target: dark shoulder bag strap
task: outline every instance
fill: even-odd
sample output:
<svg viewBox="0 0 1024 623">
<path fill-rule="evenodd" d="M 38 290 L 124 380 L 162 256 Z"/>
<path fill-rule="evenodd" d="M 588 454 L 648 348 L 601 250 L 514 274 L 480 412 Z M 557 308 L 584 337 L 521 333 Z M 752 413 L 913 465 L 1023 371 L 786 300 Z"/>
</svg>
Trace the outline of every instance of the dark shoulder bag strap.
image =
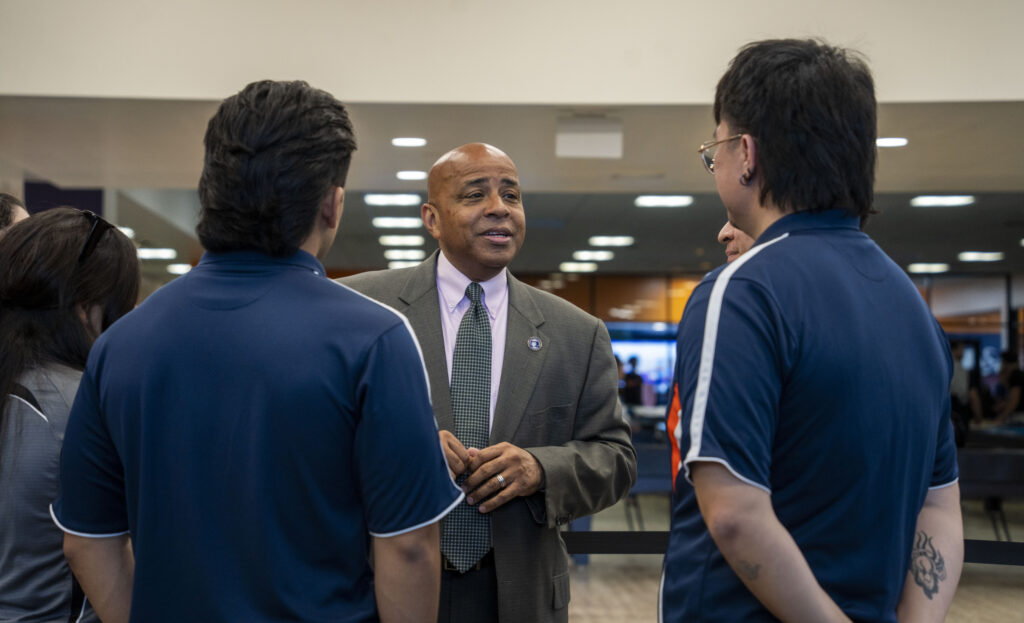
<svg viewBox="0 0 1024 623">
<path fill-rule="evenodd" d="M 72 576 L 72 591 L 69 618 L 68 623 L 76 623 L 80 618 L 85 600 L 85 595 L 73 573 Z M 11 389 L 10 394 L 19 398 L 25 401 L 41 413 L 43 413 L 41 406 L 31 391 L 26 387 L 18 383 L 14 383 Z"/>
</svg>

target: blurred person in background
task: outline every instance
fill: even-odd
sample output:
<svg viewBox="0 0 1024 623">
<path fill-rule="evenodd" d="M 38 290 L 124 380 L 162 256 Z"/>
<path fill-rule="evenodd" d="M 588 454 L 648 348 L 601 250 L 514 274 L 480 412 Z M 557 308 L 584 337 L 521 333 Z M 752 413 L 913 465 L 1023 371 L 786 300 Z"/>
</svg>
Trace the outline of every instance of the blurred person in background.
<svg viewBox="0 0 1024 623">
<path fill-rule="evenodd" d="M 59 457 L 67 419 L 92 343 L 98 335 L 135 305 L 139 286 L 139 266 L 134 245 L 124 234 L 93 213 L 58 207 L 14 225 L 0 237 L 0 303 L 0 396 L 5 397 L 0 406 L 0 621 L 97 621 L 74 581 L 62 551 L 63 533 L 50 518 L 49 505 L 57 497 Z"/>
<path fill-rule="evenodd" d="M 14 224 L 29 217 L 29 214 L 26 209 L 23 202 L 16 197 L 6 193 L 0 193 L 0 232 Z"/>
</svg>

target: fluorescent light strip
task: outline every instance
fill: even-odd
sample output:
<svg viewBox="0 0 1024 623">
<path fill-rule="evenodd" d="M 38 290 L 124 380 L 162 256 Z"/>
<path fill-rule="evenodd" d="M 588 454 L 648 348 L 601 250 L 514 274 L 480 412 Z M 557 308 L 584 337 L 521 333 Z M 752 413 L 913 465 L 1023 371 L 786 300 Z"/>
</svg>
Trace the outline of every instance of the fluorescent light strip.
<svg viewBox="0 0 1024 623">
<path fill-rule="evenodd" d="M 876 146 L 880 148 L 893 148 L 904 147 L 909 143 L 908 139 L 901 137 L 884 137 L 876 139 Z"/>
<path fill-rule="evenodd" d="M 379 243 L 383 246 L 387 247 L 398 246 L 422 246 L 424 243 L 424 237 L 419 235 L 384 235 L 379 237 Z"/>
<path fill-rule="evenodd" d="M 966 251 L 958 254 L 959 261 L 966 262 L 994 262 L 1004 260 L 1004 254 L 1001 252 L 988 252 Z"/>
<path fill-rule="evenodd" d="M 599 266 L 593 262 L 564 262 L 560 264 L 559 271 L 567 273 L 572 273 L 595 272 Z"/>
<path fill-rule="evenodd" d="M 392 228 L 399 229 L 412 229 L 419 228 L 422 224 L 422 220 L 418 217 L 374 217 L 372 220 L 372 225 L 377 228 L 388 229 Z"/>
<path fill-rule="evenodd" d="M 172 248 L 140 248 L 136 250 L 139 260 L 163 260 L 165 261 L 177 259 L 177 251 Z"/>
<path fill-rule="evenodd" d="M 581 250 L 573 253 L 573 259 L 577 261 L 587 262 L 588 261 L 607 261 L 614 258 L 614 252 L 606 250 Z"/>
<path fill-rule="evenodd" d="M 634 239 L 632 236 L 616 235 L 591 236 L 588 241 L 589 245 L 595 247 L 627 247 L 634 244 Z"/>
<path fill-rule="evenodd" d="M 407 268 L 419 265 L 420 262 L 412 261 L 391 261 L 388 265 L 389 270 L 390 269 Z"/>
<path fill-rule="evenodd" d="M 400 180 L 415 181 L 427 179 L 427 171 L 411 170 L 405 170 L 396 172 L 396 177 Z"/>
<path fill-rule="evenodd" d="M 398 137 L 391 140 L 392 145 L 398 147 L 421 147 L 426 145 L 427 143 L 426 139 L 417 137 Z"/>
<path fill-rule="evenodd" d="M 377 194 L 371 193 L 364 196 L 364 201 L 367 205 L 374 206 L 417 206 L 422 203 L 420 194 Z"/>
<path fill-rule="evenodd" d="M 127 237 L 130 239 L 134 239 L 136 235 L 136 231 L 131 227 L 121 226 L 116 227 Z"/>
<path fill-rule="evenodd" d="M 949 271 L 949 265 L 946 263 L 913 263 L 908 266 L 908 272 L 920 274 L 928 274 L 943 273 Z"/>
<path fill-rule="evenodd" d="M 664 208 L 684 207 L 692 205 L 694 201 L 694 197 L 687 195 L 641 195 L 636 198 L 634 203 L 636 207 L 649 208 Z"/>
<path fill-rule="evenodd" d="M 190 271 L 192 268 L 191 264 L 177 263 L 167 265 L 166 269 L 168 273 L 176 275 L 181 275 L 185 274 Z"/>
<path fill-rule="evenodd" d="M 426 255 L 425 251 L 421 249 L 386 249 L 384 252 L 384 257 L 389 260 L 423 260 Z"/>
<path fill-rule="evenodd" d="M 923 195 L 915 197 L 910 201 L 910 205 L 914 207 L 957 207 L 970 205 L 975 203 L 975 197 L 968 195 Z"/>
</svg>

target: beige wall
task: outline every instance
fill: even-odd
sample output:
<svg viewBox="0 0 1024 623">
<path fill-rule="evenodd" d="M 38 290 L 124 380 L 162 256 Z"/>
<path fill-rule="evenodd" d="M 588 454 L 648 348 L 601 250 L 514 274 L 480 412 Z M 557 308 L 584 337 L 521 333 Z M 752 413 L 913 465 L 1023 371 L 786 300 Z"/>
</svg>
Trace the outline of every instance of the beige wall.
<svg viewBox="0 0 1024 623">
<path fill-rule="evenodd" d="M 529 103 L 607 104 L 707 103 L 725 64 L 743 42 L 773 36 L 823 36 L 835 43 L 857 47 L 869 56 L 882 102 L 1024 100 L 1024 80 L 1018 79 L 1024 43 L 1017 30 L 1024 21 L 1024 3 L 1017 0 L 862 0 L 858 2 L 734 0 L 729 2 L 665 0 L 524 0 L 517 2 L 486 0 L 273 1 L 265 0 L 0 0 L 0 94 L 195 99 L 220 99 L 251 79 L 301 77 L 350 102 Z"/>
</svg>

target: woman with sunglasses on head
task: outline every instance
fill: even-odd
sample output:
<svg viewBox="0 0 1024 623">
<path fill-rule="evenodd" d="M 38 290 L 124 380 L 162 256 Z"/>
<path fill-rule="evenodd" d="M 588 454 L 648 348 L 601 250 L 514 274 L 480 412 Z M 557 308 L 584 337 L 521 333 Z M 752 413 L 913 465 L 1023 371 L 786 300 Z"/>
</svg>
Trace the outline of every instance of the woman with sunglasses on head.
<svg viewBox="0 0 1024 623">
<path fill-rule="evenodd" d="M 140 274 L 135 245 L 115 227 L 93 213 L 58 207 L 18 223 L 0 235 L 0 528 L 0 621 L 96 621 L 73 579 L 62 552 L 63 533 L 51 520 L 49 505 L 57 496 L 60 449 L 68 416 L 92 342 L 116 320 L 132 309 L 138 296 Z"/>
</svg>

